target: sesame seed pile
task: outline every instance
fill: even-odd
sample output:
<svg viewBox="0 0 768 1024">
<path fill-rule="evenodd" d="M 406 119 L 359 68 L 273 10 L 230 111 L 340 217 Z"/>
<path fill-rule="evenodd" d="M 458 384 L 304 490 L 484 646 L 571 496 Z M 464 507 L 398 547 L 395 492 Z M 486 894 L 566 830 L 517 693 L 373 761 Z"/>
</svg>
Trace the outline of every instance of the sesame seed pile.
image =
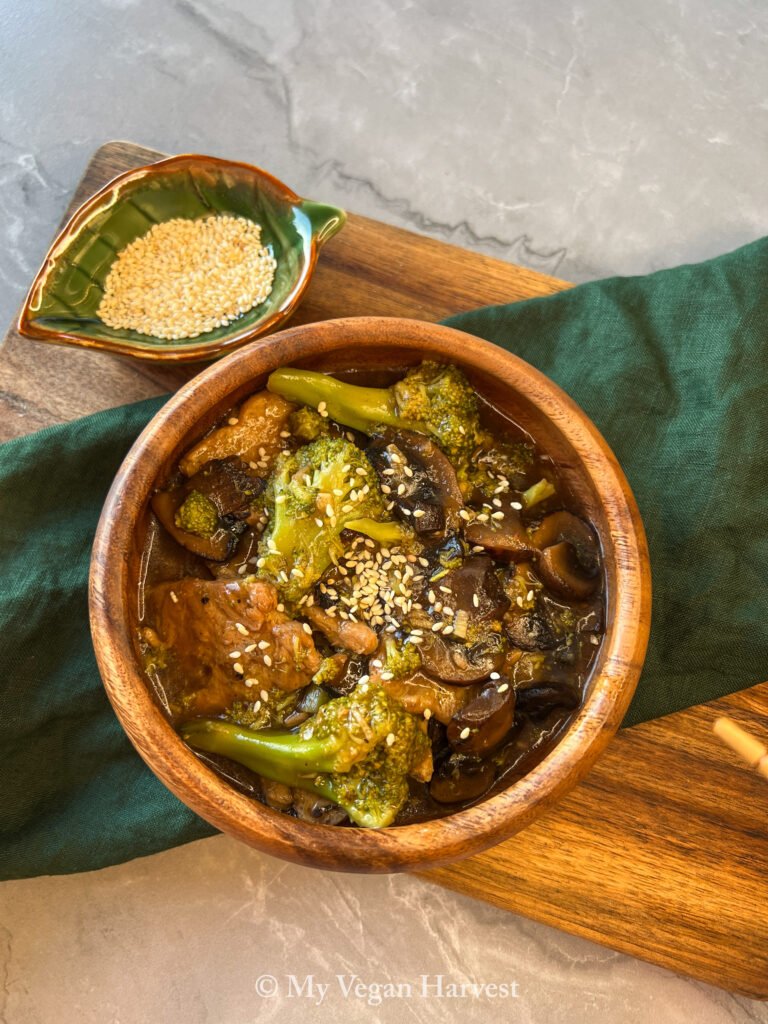
<svg viewBox="0 0 768 1024">
<path fill-rule="evenodd" d="M 421 605 L 414 598 L 414 591 L 420 590 L 424 580 L 423 570 L 429 565 L 427 559 L 412 553 L 406 554 L 398 547 L 378 547 L 371 539 L 357 536 L 344 553 L 337 566 L 319 586 L 320 593 L 335 603 L 326 609 L 327 613 L 351 621 L 363 621 L 373 628 L 394 632 L 403 628 L 403 619 L 414 609 L 420 609 Z M 422 643 L 422 631 L 414 628 L 409 634 L 410 642 Z"/>
<path fill-rule="evenodd" d="M 249 310 L 265 301 L 272 289 L 276 262 L 269 249 L 261 245 L 261 226 L 245 218 L 226 215 L 214 215 L 196 220 L 177 218 L 154 225 L 148 233 L 134 241 L 119 253 L 107 276 L 98 315 L 108 327 L 128 329 L 167 340 L 193 338 L 230 323 Z"/>
</svg>

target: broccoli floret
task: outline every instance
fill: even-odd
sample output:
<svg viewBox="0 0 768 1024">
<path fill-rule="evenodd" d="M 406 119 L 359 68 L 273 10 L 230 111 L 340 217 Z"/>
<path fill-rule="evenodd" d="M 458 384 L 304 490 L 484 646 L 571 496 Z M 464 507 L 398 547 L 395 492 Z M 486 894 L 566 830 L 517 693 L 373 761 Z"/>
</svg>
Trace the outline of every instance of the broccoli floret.
<svg viewBox="0 0 768 1024">
<path fill-rule="evenodd" d="M 217 508 L 210 499 L 198 491 L 193 490 L 187 497 L 175 513 L 174 519 L 176 526 L 185 531 L 203 538 L 210 538 L 217 530 L 219 526 L 219 518 Z"/>
<path fill-rule="evenodd" d="M 510 487 L 516 488 L 522 486 L 533 462 L 533 449 L 525 443 L 498 445 L 491 436 L 483 437 L 483 445 L 474 452 L 472 458 L 458 466 L 457 475 L 462 492 L 466 498 L 471 498 L 475 489 L 479 489 L 485 497 L 490 499 Z"/>
<path fill-rule="evenodd" d="M 401 642 L 391 636 L 386 638 L 384 656 L 383 671 L 391 673 L 393 678 L 397 680 L 410 676 L 421 667 L 421 659 L 417 645 L 413 643 Z"/>
<path fill-rule="evenodd" d="M 398 729 L 392 735 L 393 743 L 382 742 L 362 761 L 355 764 L 349 772 L 318 776 L 314 781 L 313 790 L 342 807 L 354 823 L 362 827 L 381 828 L 391 824 L 408 798 L 407 776 L 411 775 L 423 781 L 428 781 L 432 773 L 431 746 L 426 733 L 413 715 L 403 712 Z"/>
<path fill-rule="evenodd" d="M 406 776 L 415 772 L 420 779 L 431 775 L 430 744 L 419 722 L 381 687 L 363 682 L 350 695 L 327 702 L 296 732 L 273 730 L 253 731 L 219 719 L 196 719 L 181 726 L 181 736 L 193 747 L 228 757 L 271 780 L 310 791 L 334 801 L 346 811 L 353 822 L 366 827 L 383 827 L 391 823 L 407 798 Z"/>
<path fill-rule="evenodd" d="M 385 505 L 376 474 L 363 452 L 346 439 L 323 437 L 291 453 L 282 453 L 277 460 L 265 492 L 263 508 L 269 519 L 259 547 L 260 574 L 275 582 L 285 600 L 294 601 L 315 584 L 326 570 L 344 552 L 340 534 L 353 523 L 370 520 L 381 522 L 386 519 Z"/>
<path fill-rule="evenodd" d="M 274 688 L 267 691 L 267 701 L 263 697 L 254 703 L 246 701 L 237 701 L 226 712 L 225 717 L 236 725 L 243 726 L 255 730 L 282 724 L 283 720 L 295 707 L 301 696 L 301 690 L 287 692 Z"/>
<path fill-rule="evenodd" d="M 479 408 L 477 396 L 464 375 L 457 367 L 427 361 L 408 372 L 404 378 L 392 386 L 399 415 L 422 425 L 422 432 L 431 434 L 452 461 L 461 463 L 470 457 L 476 446 L 479 432 Z"/>
<path fill-rule="evenodd" d="M 477 396 L 461 371 L 456 366 L 425 362 L 408 372 L 404 378 L 388 388 L 370 388 L 353 385 L 313 371 L 290 368 L 279 369 L 270 376 L 267 386 L 269 390 L 291 401 L 317 408 L 322 407 L 333 420 L 368 434 L 383 426 L 394 426 L 419 432 L 433 437 L 450 459 L 462 461 L 470 456 L 477 444 L 479 417 Z"/>
<path fill-rule="evenodd" d="M 307 406 L 303 406 L 290 414 L 288 421 L 288 428 L 294 437 L 301 441 L 308 443 L 328 434 L 330 429 L 330 423 L 327 417 L 323 417 L 314 409 Z"/>
</svg>

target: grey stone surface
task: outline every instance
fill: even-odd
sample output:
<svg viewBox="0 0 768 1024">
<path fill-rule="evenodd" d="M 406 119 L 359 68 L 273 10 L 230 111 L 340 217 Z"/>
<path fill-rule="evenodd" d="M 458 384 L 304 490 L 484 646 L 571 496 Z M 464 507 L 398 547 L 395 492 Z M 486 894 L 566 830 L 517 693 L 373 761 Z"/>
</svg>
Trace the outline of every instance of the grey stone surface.
<svg viewBox="0 0 768 1024">
<path fill-rule="evenodd" d="M 0 312 L 10 321 L 90 152 L 108 138 L 127 138 L 171 152 L 199 151 L 256 161 L 302 192 L 390 222 L 578 281 L 616 273 L 639 273 L 724 252 L 766 232 L 768 129 L 767 9 L 760 0 L 585 0 L 581 2 L 341 0 L 310 3 L 242 0 L 0 0 Z M 768 1021 L 767 1009 L 408 878 L 346 878 L 282 865 L 221 837 L 96 874 L 8 883 L 0 889 L 0 1018 L 13 1024 L 88 1022 L 207 1022 L 361 1020 L 588 1022 Z M 371 1007 L 372 994 L 345 997 L 337 974 L 412 986 L 415 993 Z M 436 998 L 434 975 L 448 983 L 517 983 L 518 997 Z M 288 974 L 330 986 L 321 1007 L 290 992 Z M 260 976 L 275 975 L 281 994 L 257 996 Z M 431 996 L 420 996 L 421 974 L 430 975 Z"/>
</svg>

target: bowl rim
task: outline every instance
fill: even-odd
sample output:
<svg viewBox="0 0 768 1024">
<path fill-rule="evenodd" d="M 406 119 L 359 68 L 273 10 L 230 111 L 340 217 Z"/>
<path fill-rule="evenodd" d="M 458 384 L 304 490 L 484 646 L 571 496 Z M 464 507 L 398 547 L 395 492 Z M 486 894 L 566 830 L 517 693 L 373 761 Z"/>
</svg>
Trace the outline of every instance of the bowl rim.
<svg viewBox="0 0 768 1024">
<path fill-rule="evenodd" d="M 89 585 L 91 627 L 97 660 L 107 694 L 125 731 L 149 767 L 176 796 L 214 826 L 266 852 L 292 861 L 335 870 L 388 871 L 444 864 L 485 849 L 527 825 L 585 775 L 618 728 L 636 689 L 649 636 L 651 589 L 650 566 L 644 529 L 635 499 L 614 454 L 589 418 L 557 385 L 521 359 L 491 343 L 446 326 L 398 318 L 360 317 L 306 324 L 280 332 L 259 344 L 243 348 L 208 368 L 184 385 L 150 421 L 129 451 L 107 496 L 94 540 Z M 140 669 L 127 626 L 128 557 L 135 528 L 162 463 L 210 409 L 248 382 L 280 366 L 355 346 L 370 350 L 384 345 L 422 351 L 426 357 L 450 358 L 450 346 L 461 346 L 459 359 L 469 367 L 504 380 L 547 416 L 584 461 L 606 518 L 606 538 L 615 563 L 615 615 L 600 648 L 588 697 L 557 744 L 526 776 L 487 800 L 439 819 L 375 831 L 305 823 L 268 808 L 239 793 L 201 763 L 160 712 Z M 386 339 L 376 337 L 378 327 L 387 333 Z M 155 458 L 147 458 L 157 444 Z"/>
<path fill-rule="evenodd" d="M 268 317 L 224 339 L 196 341 L 165 346 L 107 338 L 92 338 L 74 331 L 52 329 L 40 326 L 32 315 L 31 307 L 52 269 L 59 250 L 66 247 L 113 191 L 145 178 L 168 171 L 178 171 L 193 165 L 244 170 L 269 183 L 290 205 L 299 206 L 313 201 L 299 195 L 283 182 L 264 169 L 250 163 L 194 153 L 185 153 L 172 156 L 122 172 L 114 177 L 78 206 L 55 236 L 46 253 L 27 293 L 18 316 L 17 329 L 22 336 L 44 342 L 96 349 L 143 360 L 178 364 L 199 361 L 232 351 L 272 330 L 292 315 L 308 287 L 317 262 L 320 246 L 326 237 L 311 231 L 307 256 L 302 272 L 283 304 Z M 346 211 L 331 204 L 320 204 L 339 213 L 342 227 L 346 219 Z"/>
</svg>

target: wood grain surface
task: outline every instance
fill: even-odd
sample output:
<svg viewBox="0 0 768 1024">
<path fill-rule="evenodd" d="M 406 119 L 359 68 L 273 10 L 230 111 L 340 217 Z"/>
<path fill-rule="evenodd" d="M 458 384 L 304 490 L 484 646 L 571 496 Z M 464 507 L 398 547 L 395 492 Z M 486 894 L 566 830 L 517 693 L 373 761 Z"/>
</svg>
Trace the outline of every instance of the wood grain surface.
<svg viewBox="0 0 768 1024">
<path fill-rule="evenodd" d="M 490 851 L 424 875 L 437 883 L 744 995 L 768 999 L 768 787 L 711 734 L 714 718 L 725 714 L 764 738 L 768 733 L 768 688 L 766 684 L 620 732 L 584 781 L 543 818 L 518 835 Z M 317 273 L 293 323 L 356 315 L 389 315 L 434 320 L 481 305 L 544 295 L 568 286 L 565 282 L 353 215 L 345 228 L 323 251 Z M 194 372 L 194 367 L 167 369 L 124 361 L 99 353 L 55 347 L 22 339 L 12 329 L 0 354 L 0 437 L 4 439 L 101 409 L 174 389 Z M 160 154 L 123 142 L 107 144 L 96 153 L 74 198 L 76 204 L 122 170 L 159 158 Z"/>
</svg>

